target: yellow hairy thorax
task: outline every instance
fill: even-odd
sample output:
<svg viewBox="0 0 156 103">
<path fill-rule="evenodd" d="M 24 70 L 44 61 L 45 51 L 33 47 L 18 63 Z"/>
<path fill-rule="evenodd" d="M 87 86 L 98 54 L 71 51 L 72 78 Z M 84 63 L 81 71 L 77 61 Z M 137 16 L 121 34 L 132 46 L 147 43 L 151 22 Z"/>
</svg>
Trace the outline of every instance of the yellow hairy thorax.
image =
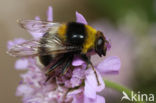
<svg viewBox="0 0 156 103">
<path fill-rule="evenodd" d="M 97 33 L 96 29 L 95 29 L 88 25 L 85 25 L 86 29 L 87 35 L 86 39 L 83 45 L 82 53 L 84 54 L 87 53 L 88 50 L 95 47 L 94 46 L 94 45 L 96 37 L 96 33 Z"/>
</svg>

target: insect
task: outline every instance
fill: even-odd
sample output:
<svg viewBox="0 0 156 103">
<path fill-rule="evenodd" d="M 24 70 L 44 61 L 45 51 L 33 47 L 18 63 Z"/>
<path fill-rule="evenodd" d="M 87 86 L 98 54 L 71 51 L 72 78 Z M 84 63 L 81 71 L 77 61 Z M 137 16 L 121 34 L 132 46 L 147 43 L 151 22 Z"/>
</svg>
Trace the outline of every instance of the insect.
<svg viewBox="0 0 156 103">
<path fill-rule="evenodd" d="M 108 42 L 102 32 L 98 31 L 90 26 L 88 25 L 83 24 L 75 22 L 63 23 L 57 23 L 44 21 L 34 20 L 19 20 L 18 22 L 21 27 L 32 33 L 40 33 L 45 35 L 39 39 L 29 40 L 23 43 L 14 46 L 8 50 L 8 53 L 13 56 L 20 57 L 27 57 L 38 56 L 41 63 L 47 68 L 47 73 L 46 71 L 47 78 L 48 78 L 52 77 L 50 75 L 55 69 L 61 65 L 63 65 L 61 69 L 61 74 L 65 74 L 68 70 L 71 65 L 72 62 L 75 55 L 79 55 L 87 64 L 91 66 L 94 71 L 98 84 L 100 84 L 98 78 L 96 71 L 93 65 L 90 60 L 90 56 L 87 56 L 87 54 L 93 51 L 99 55 L 100 57 L 106 55 L 107 48 L 106 45 Z M 51 63 L 52 61 L 57 59 L 56 63 Z"/>
</svg>

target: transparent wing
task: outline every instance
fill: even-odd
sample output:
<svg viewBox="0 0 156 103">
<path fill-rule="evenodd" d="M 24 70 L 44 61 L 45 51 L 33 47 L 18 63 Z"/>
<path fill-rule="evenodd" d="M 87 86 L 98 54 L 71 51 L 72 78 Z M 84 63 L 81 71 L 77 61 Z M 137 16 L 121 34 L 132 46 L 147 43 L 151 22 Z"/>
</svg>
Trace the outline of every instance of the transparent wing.
<svg viewBox="0 0 156 103">
<path fill-rule="evenodd" d="M 43 33 L 43 34 L 47 32 L 47 30 L 51 28 L 52 27 L 60 25 L 59 23 L 50 22 L 46 21 L 34 20 L 17 20 L 17 22 L 21 27 L 25 29 L 29 32 L 34 33 Z"/>
<path fill-rule="evenodd" d="M 52 36 L 51 38 L 43 38 L 43 41 L 46 41 L 46 43 L 43 43 L 38 40 L 32 40 L 24 42 L 25 43 L 18 44 L 14 46 L 8 50 L 8 54 L 12 55 L 10 56 L 21 57 L 36 56 L 42 55 L 55 54 L 70 52 L 79 50 L 79 48 L 74 46 L 68 46 L 64 45 L 60 39 L 56 36 Z"/>
<path fill-rule="evenodd" d="M 34 56 L 38 54 L 38 48 L 40 44 L 39 42 L 35 40 L 30 40 L 32 41 L 27 41 L 23 43 L 15 45 L 9 49 L 7 53 L 11 55 L 12 56 L 20 57 L 29 56 Z"/>
</svg>

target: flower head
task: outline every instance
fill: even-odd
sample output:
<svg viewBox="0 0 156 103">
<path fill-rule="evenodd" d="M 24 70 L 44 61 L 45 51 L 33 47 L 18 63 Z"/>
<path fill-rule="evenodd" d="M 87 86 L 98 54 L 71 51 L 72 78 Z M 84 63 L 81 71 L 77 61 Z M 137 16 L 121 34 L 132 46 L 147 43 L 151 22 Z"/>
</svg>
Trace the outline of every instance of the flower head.
<svg viewBox="0 0 156 103">
<path fill-rule="evenodd" d="M 102 91 L 105 87 L 105 85 L 101 77 L 107 73 L 118 72 L 120 68 L 120 62 L 119 58 L 115 57 L 110 57 L 104 60 L 96 66 L 95 67 L 99 81 L 101 85 L 98 85 L 94 71 L 90 68 L 86 69 L 87 65 L 84 61 L 79 58 L 79 57 L 75 56 L 73 61 L 72 63 L 73 69 L 68 70 L 68 71 L 65 75 L 61 76 L 57 76 L 53 79 L 52 79 L 45 83 L 46 79 L 46 77 L 40 65 L 38 65 L 36 58 L 32 57 L 26 58 L 22 58 L 16 61 L 15 66 L 16 69 L 27 69 L 27 72 L 21 75 L 22 80 L 20 82 L 18 87 L 17 88 L 16 95 L 18 96 L 22 96 L 23 98 L 23 103 L 105 103 L 105 99 L 101 96 L 97 94 L 97 93 Z M 76 21 L 82 23 L 87 24 L 87 22 L 83 16 L 80 13 L 76 12 Z M 16 40 L 8 42 L 8 49 L 12 46 L 25 41 L 24 39 L 16 39 Z M 47 13 L 47 21 L 53 21 L 52 7 L 49 7 Z M 30 32 L 34 39 L 38 39 L 42 37 L 44 35 L 42 34 L 32 33 Z M 36 16 L 35 20 L 40 20 L 40 18 Z M 110 44 L 106 44 L 109 45 L 106 47 L 110 48 Z"/>
</svg>

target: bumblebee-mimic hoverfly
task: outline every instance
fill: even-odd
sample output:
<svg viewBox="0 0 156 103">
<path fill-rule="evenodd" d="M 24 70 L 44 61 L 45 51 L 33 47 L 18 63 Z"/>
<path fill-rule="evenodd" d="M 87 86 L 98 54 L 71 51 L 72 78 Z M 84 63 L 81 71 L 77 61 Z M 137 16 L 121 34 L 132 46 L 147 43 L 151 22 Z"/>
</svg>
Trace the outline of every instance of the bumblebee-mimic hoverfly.
<svg viewBox="0 0 156 103">
<path fill-rule="evenodd" d="M 14 46 L 10 49 L 8 51 L 9 54 L 13 56 L 20 57 L 38 56 L 41 63 L 48 69 L 46 73 L 47 77 L 50 78 L 51 74 L 55 69 L 61 65 L 63 65 L 61 70 L 63 75 L 64 74 L 65 74 L 71 65 L 73 58 L 75 55 L 79 55 L 89 66 L 89 63 L 94 71 L 98 83 L 99 85 L 99 82 L 97 74 L 90 60 L 90 56 L 87 56 L 87 53 L 93 51 L 99 55 L 101 58 L 102 54 L 104 57 L 106 54 L 107 49 L 106 44 L 108 42 L 102 32 L 98 31 L 90 26 L 80 23 L 75 22 L 63 23 L 56 23 L 44 21 L 34 20 L 19 20 L 18 22 L 22 28 L 23 28 L 33 33 L 40 33 L 45 34 L 40 39 L 36 40 L 30 40 L 20 44 Z M 56 59 L 57 57 L 57 61 L 55 63 L 51 63 L 52 61 Z"/>
</svg>

